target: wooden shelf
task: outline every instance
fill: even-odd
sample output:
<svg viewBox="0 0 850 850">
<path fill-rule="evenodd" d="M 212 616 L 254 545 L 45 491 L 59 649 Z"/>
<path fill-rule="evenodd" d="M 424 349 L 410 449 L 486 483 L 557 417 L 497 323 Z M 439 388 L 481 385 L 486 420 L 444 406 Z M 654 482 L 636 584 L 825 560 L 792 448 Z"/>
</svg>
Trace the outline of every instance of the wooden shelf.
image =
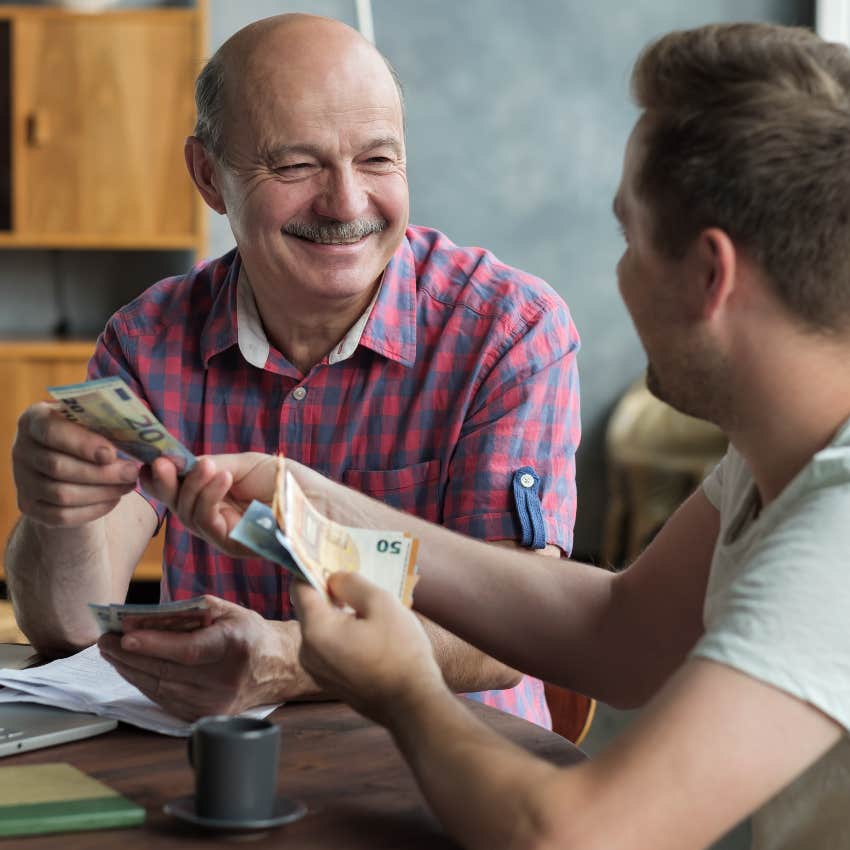
<svg viewBox="0 0 850 850">
<path fill-rule="evenodd" d="M 159 236 L 155 240 L 143 237 L 121 236 L 117 243 L 109 244 L 103 234 L 55 234 L 47 233 L 40 235 L 14 234 L 0 231 L 0 248 L 11 248 L 56 250 L 186 250 L 199 253 L 198 238 L 193 234 L 166 236 Z"/>
<path fill-rule="evenodd" d="M 8 449 L 0 454 L 0 539 L 5 543 L 19 516 L 12 472 L 10 449 L 17 430 L 17 421 L 20 414 L 29 405 L 47 398 L 45 387 L 77 382 L 85 379 L 87 364 L 94 347 L 94 341 L 21 341 L 0 341 L 0 384 L 4 389 L 4 404 L 0 409 L 0 442 Z M 158 580 L 161 574 L 163 531 L 149 544 L 133 576 L 134 580 Z M 0 560 L 0 580 L 6 575 Z"/>
</svg>

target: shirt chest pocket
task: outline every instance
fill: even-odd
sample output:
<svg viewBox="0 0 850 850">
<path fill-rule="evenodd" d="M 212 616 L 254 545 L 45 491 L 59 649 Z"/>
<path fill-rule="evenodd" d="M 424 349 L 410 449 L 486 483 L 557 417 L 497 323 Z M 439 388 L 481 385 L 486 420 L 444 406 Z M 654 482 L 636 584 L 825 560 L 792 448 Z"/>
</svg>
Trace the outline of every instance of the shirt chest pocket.
<svg viewBox="0 0 850 850">
<path fill-rule="evenodd" d="M 344 472 L 342 479 L 344 484 L 397 508 L 433 522 L 439 522 L 442 514 L 440 490 L 440 460 L 430 460 L 401 468 L 385 470 L 364 470 L 350 469 Z"/>
</svg>

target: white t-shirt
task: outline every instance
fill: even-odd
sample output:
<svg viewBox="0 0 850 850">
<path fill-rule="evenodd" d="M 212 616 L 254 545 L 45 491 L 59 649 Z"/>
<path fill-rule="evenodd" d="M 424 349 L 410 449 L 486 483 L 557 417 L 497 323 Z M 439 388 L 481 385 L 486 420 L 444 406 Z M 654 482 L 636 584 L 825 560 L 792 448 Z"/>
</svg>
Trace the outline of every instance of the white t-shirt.
<svg viewBox="0 0 850 850">
<path fill-rule="evenodd" d="M 774 501 L 753 518 L 758 501 L 753 479 L 741 456 L 733 448 L 703 484 L 704 493 L 720 513 L 720 533 L 711 568 L 704 606 L 705 632 L 691 654 L 720 662 L 783 690 L 817 707 L 850 732 L 850 421 L 842 426 L 832 443 L 817 454 Z M 752 816 L 753 850 L 837 850 L 850 847 L 850 736 L 845 735 L 827 754 Z"/>
</svg>

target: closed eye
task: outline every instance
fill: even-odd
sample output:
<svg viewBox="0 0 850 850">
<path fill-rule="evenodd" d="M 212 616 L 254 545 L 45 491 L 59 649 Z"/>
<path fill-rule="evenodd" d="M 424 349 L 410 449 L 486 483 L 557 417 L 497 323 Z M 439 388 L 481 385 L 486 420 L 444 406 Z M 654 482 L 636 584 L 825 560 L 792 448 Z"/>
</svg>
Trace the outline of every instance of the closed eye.
<svg viewBox="0 0 850 850">
<path fill-rule="evenodd" d="M 362 161 L 365 168 L 378 172 L 389 171 L 395 168 L 397 161 L 395 158 L 386 156 L 377 155 L 369 157 Z"/>
</svg>

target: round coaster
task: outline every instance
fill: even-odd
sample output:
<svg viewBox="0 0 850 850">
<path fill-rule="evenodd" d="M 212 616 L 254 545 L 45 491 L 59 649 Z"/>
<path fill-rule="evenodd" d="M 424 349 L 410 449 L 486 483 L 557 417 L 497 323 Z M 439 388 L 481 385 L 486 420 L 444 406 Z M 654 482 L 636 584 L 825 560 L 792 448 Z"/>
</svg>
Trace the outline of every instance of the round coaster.
<svg viewBox="0 0 850 850">
<path fill-rule="evenodd" d="M 209 829 L 242 831 L 268 829 L 298 820 L 306 813 L 307 809 L 303 803 L 290 797 L 280 796 L 276 799 L 271 816 L 267 818 L 240 820 L 209 818 L 199 815 L 196 810 L 194 795 L 189 795 L 166 803 L 163 808 L 164 812 L 186 822 Z"/>
</svg>

